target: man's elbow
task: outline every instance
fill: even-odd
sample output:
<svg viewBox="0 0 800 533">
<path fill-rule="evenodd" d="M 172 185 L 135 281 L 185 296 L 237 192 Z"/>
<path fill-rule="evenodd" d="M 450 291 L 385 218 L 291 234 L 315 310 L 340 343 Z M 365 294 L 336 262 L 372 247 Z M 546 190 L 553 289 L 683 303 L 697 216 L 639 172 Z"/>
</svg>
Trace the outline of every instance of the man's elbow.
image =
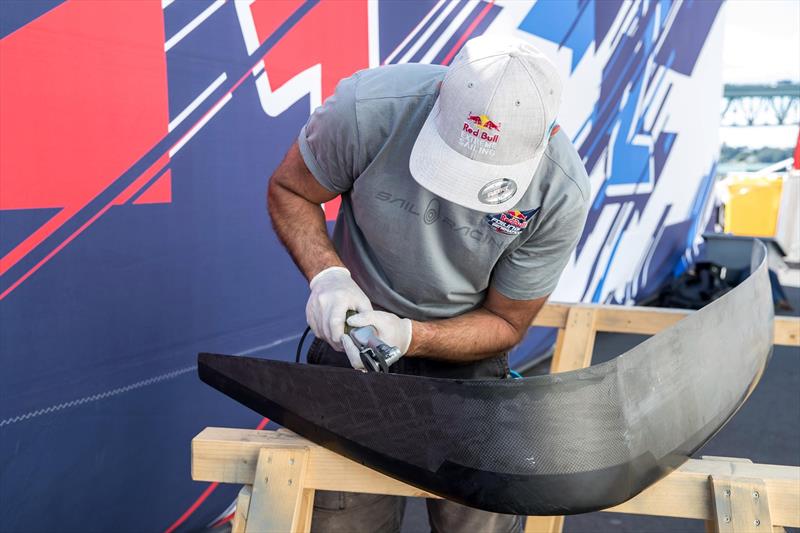
<svg viewBox="0 0 800 533">
<path fill-rule="evenodd" d="M 512 341 L 510 345 L 506 350 L 511 350 L 521 343 L 525 337 L 527 333 L 527 328 L 521 329 L 513 328 L 513 334 Z"/>
<path fill-rule="evenodd" d="M 269 180 L 267 189 L 266 200 L 266 208 L 269 213 L 272 214 L 274 208 L 280 204 L 282 195 L 285 191 L 280 182 L 280 176 L 275 172 Z"/>
<path fill-rule="evenodd" d="M 503 320 L 506 332 L 502 337 L 505 342 L 503 342 L 502 351 L 509 351 L 521 343 L 527 333 L 527 327 L 521 327 L 501 318 Z"/>
</svg>

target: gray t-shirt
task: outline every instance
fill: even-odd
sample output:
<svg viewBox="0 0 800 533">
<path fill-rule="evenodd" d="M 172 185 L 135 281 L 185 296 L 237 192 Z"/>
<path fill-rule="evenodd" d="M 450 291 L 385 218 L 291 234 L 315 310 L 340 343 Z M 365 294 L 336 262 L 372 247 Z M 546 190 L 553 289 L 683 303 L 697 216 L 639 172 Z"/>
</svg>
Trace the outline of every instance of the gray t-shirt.
<svg viewBox="0 0 800 533">
<path fill-rule="evenodd" d="M 416 137 L 436 99 L 438 85 L 447 67 L 416 64 L 385 66 L 361 71 L 339 83 L 334 94 L 314 112 L 298 136 L 299 149 L 308 168 L 322 186 L 343 196 L 333 236 L 334 246 L 357 283 L 377 307 L 416 320 L 452 317 L 474 309 L 482 303 L 490 285 L 507 297 L 520 300 L 534 299 L 551 293 L 580 236 L 588 210 L 589 186 L 587 174 L 575 149 L 562 131 L 553 136 L 528 190 L 514 210 L 490 215 L 462 207 L 436 196 L 415 182 L 409 171 L 409 157 Z"/>
</svg>

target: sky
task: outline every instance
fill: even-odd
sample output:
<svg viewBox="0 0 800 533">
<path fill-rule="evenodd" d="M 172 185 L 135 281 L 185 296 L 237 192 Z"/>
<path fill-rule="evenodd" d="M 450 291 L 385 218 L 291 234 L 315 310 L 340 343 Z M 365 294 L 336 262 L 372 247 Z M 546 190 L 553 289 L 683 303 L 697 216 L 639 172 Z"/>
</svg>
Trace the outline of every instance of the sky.
<svg viewBox="0 0 800 533">
<path fill-rule="evenodd" d="M 724 83 L 772 83 L 782 80 L 800 81 L 800 0 L 727 0 L 724 13 L 723 77 Z M 720 128 L 721 141 L 730 145 L 758 147 L 764 146 L 783 147 L 792 147 L 797 143 L 798 126 L 780 127 Z"/>
</svg>

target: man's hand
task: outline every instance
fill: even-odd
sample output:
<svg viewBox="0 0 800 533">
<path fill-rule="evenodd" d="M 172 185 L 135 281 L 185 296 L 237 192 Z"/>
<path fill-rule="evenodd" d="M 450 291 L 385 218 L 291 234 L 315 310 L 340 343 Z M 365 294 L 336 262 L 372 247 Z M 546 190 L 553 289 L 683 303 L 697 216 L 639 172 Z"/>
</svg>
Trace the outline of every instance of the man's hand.
<svg viewBox="0 0 800 533">
<path fill-rule="evenodd" d="M 344 328 L 347 310 L 353 310 L 363 312 L 372 310 L 372 306 L 368 298 L 352 279 L 348 270 L 342 267 L 330 267 L 317 274 L 310 282 L 311 293 L 306 306 L 306 319 L 315 336 L 324 340 L 338 351 L 344 350 L 340 340 L 344 334 Z"/>
<path fill-rule="evenodd" d="M 380 311 L 373 311 L 369 310 L 352 316 L 347 321 L 348 325 L 355 328 L 367 326 L 372 326 L 376 329 L 377 337 L 390 346 L 397 347 L 404 356 L 408 350 L 412 336 L 412 322 L 408 319 L 403 319 L 391 313 Z M 359 350 L 348 335 L 342 335 L 341 342 L 351 364 L 355 369 L 364 370 L 360 355 Z"/>
</svg>

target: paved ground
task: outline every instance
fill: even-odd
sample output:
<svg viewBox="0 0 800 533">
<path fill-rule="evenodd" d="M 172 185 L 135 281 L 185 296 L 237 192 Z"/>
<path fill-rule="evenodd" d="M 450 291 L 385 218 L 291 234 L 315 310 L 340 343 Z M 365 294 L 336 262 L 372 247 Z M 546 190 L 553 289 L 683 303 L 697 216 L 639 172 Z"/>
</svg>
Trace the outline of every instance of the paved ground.
<svg viewBox="0 0 800 533">
<path fill-rule="evenodd" d="M 714 455 L 749 458 L 755 462 L 775 464 L 800 465 L 800 380 L 800 347 L 776 347 L 771 361 L 759 385 L 743 407 L 725 427 L 695 455 Z M 590 513 L 566 518 L 564 533 L 589 532 L 705 532 L 704 525 L 701 521 L 605 513 Z M 614 357 L 642 341 L 646 337 L 620 334 L 598 334 L 592 362 L 598 363 Z M 409 499 L 402 533 L 420 533 L 430 531 L 425 510 L 424 500 Z M 788 288 L 787 293 L 797 315 L 800 308 L 800 289 Z"/>
</svg>

